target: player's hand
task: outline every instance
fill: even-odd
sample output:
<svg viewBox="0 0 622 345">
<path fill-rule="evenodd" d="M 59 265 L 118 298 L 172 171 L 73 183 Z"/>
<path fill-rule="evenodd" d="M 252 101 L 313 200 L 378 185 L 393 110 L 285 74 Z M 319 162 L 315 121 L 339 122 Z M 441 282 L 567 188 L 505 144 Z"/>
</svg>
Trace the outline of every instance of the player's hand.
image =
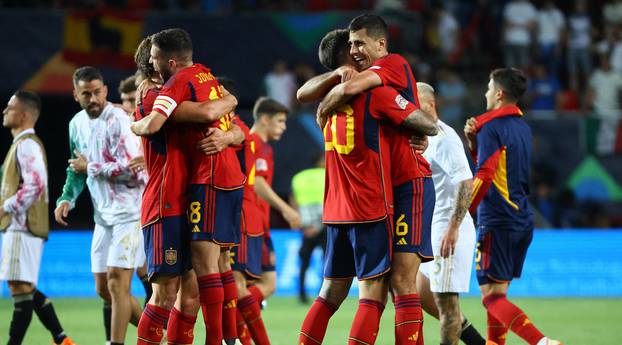
<svg viewBox="0 0 622 345">
<path fill-rule="evenodd" d="M 352 78 L 358 74 L 358 73 L 352 66 L 348 65 L 344 65 L 335 70 L 335 74 L 339 76 L 340 78 L 342 83 L 352 79 Z"/>
<path fill-rule="evenodd" d="M 146 169 L 146 164 L 144 156 L 139 156 L 132 158 L 129 163 L 129 167 L 133 173 L 137 173 L 142 171 Z"/>
<path fill-rule="evenodd" d="M 55 210 L 54 212 L 54 216 L 57 223 L 62 224 L 60 225 L 68 226 L 68 224 L 65 220 L 65 218 L 67 218 L 70 206 L 68 202 L 61 202 Z"/>
<path fill-rule="evenodd" d="M 410 137 L 409 141 L 410 145 L 417 153 L 422 154 L 424 153 L 427 148 L 429 143 L 428 141 L 428 137 L 425 135 L 414 135 Z"/>
<path fill-rule="evenodd" d="M 316 120 L 321 129 L 323 130 L 328 120 L 328 116 L 321 113 L 320 110 L 321 102 L 319 107 L 318 105 L 318 107 L 316 115 Z"/>
<path fill-rule="evenodd" d="M 80 153 L 79 151 L 75 150 L 74 149 L 74 153 L 76 157 L 75 159 L 69 159 L 68 162 L 75 173 L 86 173 L 87 169 L 88 162 L 85 156 Z"/>
<path fill-rule="evenodd" d="M 310 238 L 315 236 L 322 230 L 312 226 L 307 226 L 302 229 L 303 235 L 306 238 Z"/>
<path fill-rule="evenodd" d="M 282 215 L 285 220 L 287 221 L 291 228 L 298 229 L 301 225 L 301 221 L 299 213 L 291 207 L 288 207 L 282 211 Z"/>
<path fill-rule="evenodd" d="M 207 155 L 211 155 L 216 154 L 224 150 L 228 146 L 230 145 L 231 141 L 230 135 L 223 131 L 217 128 L 210 127 L 207 132 L 205 138 L 198 142 L 197 148 Z"/>
<path fill-rule="evenodd" d="M 454 254 L 456 246 L 459 236 L 459 232 L 457 227 L 449 227 L 442 239 L 441 244 L 441 249 L 440 253 L 443 258 L 447 258 Z"/>
<path fill-rule="evenodd" d="M 477 130 L 476 132 L 476 127 L 477 123 L 475 119 L 476 118 L 470 117 L 472 118 L 467 119 L 464 129 L 464 133 L 466 137 L 469 141 L 474 141 L 476 138 Z"/>
</svg>

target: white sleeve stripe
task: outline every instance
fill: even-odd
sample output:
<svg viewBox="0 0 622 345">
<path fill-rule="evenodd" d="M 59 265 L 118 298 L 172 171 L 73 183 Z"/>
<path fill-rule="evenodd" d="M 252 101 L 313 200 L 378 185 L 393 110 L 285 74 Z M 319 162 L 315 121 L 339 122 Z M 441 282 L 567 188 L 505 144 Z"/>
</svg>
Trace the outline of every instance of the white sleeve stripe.
<svg viewBox="0 0 622 345">
<path fill-rule="evenodd" d="M 154 105 L 153 108 L 154 111 L 159 110 L 164 113 L 167 117 L 171 115 L 174 109 L 167 109 L 165 106 L 161 105 L 157 104 L 159 105 Z"/>
<path fill-rule="evenodd" d="M 176 109 L 177 105 L 176 101 L 169 97 L 161 95 L 159 95 L 156 99 L 154 103 L 153 110 L 159 109 L 164 112 L 167 117 L 171 115 L 175 109 Z"/>
</svg>

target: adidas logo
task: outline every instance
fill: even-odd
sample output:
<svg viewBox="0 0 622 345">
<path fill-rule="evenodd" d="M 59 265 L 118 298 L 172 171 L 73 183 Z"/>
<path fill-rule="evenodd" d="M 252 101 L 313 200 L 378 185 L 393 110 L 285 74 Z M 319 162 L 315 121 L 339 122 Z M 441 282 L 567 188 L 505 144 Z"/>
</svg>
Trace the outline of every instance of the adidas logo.
<svg viewBox="0 0 622 345">
<path fill-rule="evenodd" d="M 200 232 L 200 231 L 197 225 L 194 225 L 194 226 L 192 230 L 193 233 L 197 233 Z"/>
<path fill-rule="evenodd" d="M 417 332 L 415 333 L 409 337 L 408 338 L 409 341 L 413 341 L 415 342 L 417 341 L 419 332 Z M 399 242 L 398 243 L 399 245 Z"/>
<path fill-rule="evenodd" d="M 399 245 L 407 245 L 407 243 L 405 239 L 406 238 L 402 238 L 396 243 Z"/>
<path fill-rule="evenodd" d="M 235 300 L 231 300 L 229 303 L 228 302 L 224 308 L 225 309 L 229 309 L 236 308 L 236 302 Z"/>
</svg>

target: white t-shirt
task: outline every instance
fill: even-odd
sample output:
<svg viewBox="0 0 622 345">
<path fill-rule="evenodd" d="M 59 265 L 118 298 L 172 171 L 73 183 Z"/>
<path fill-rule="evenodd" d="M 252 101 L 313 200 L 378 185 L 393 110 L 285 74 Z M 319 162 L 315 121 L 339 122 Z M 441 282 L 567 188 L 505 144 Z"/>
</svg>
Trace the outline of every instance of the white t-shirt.
<svg viewBox="0 0 622 345">
<path fill-rule="evenodd" d="M 610 61 L 613 68 L 618 74 L 622 74 L 622 40 L 618 40 L 613 46 L 610 57 Z"/>
<path fill-rule="evenodd" d="M 620 103 L 618 97 L 619 94 L 622 90 L 622 74 L 613 70 L 607 71 L 603 71 L 601 68 L 594 71 L 589 80 L 589 87 L 593 89 L 595 94 L 594 107 L 595 111 L 601 116 L 606 117 L 617 118 L 621 116 Z"/>
<path fill-rule="evenodd" d="M 511 44 L 521 45 L 525 46 L 531 44 L 531 38 L 529 30 L 527 26 L 530 23 L 537 20 L 537 12 L 534 6 L 529 1 L 513 1 L 508 3 L 504 9 L 503 16 L 508 25 L 505 31 L 505 42 Z"/>
<path fill-rule="evenodd" d="M 569 48 L 574 49 L 586 49 L 590 46 L 591 40 L 591 23 L 590 18 L 586 15 L 582 14 L 580 15 L 574 15 L 569 18 L 568 25 L 568 42 Z"/>
<path fill-rule="evenodd" d="M 280 74 L 272 73 L 268 73 L 265 78 L 265 83 L 268 97 L 273 99 L 291 109 L 293 98 L 297 88 L 294 75 L 288 72 Z"/>
<path fill-rule="evenodd" d="M 439 238 L 439 232 L 444 232 L 450 219 L 455 203 L 455 195 L 458 187 L 461 182 L 473 178 L 462 142 L 456 133 L 450 126 L 439 120 L 438 123 L 439 131 L 436 136 L 429 137 L 429 145 L 423 155 L 429 163 L 432 171 L 432 178 L 434 183 L 436 195 L 436 201 L 433 215 L 432 228 L 432 238 Z M 462 223 L 467 222 L 474 223 L 468 211 Z"/>
<path fill-rule="evenodd" d="M 559 43 L 560 39 L 560 31 L 565 25 L 565 20 L 564 16 L 561 11 L 556 8 L 546 9 L 538 11 L 538 42 L 541 44 L 555 44 Z"/>
<path fill-rule="evenodd" d="M 441 41 L 441 45 L 442 51 L 446 54 L 451 53 L 455 48 L 457 43 L 456 40 L 456 32 L 460 29 L 459 25 L 457 21 L 452 14 L 447 12 L 443 12 L 438 25 L 439 36 Z"/>
</svg>

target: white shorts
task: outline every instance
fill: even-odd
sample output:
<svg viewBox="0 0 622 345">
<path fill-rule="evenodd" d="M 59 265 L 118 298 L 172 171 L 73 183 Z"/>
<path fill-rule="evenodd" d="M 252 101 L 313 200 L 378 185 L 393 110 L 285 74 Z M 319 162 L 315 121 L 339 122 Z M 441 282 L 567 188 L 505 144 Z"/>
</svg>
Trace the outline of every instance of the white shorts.
<svg viewBox="0 0 622 345">
<path fill-rule="evenodd" d="M 467 293 L 469 289 L 472 267 L 473 263 L 476 237 L 474 225 L 469 221 L 464 221 L 461 226 L 457 245 L 453 255 L 447 258 L 440 257 L 440 249 L 442 236 L 433 236 L 433 245 L 434 261 L 424 263 L 420 265 L 420 270 L 430 281 L 430 288 L 432 292 L 441 293 Z"/>
<path fill-rule="evenodd" d="M 107 272 L 108 267 L 113 267 L 129 269 L 134 269 L 137 255 L 142 241 L 141 234 L 140 221 L 110 226 L 104 226 L 96 224 L 95 227 L 91 247 L 91 271 L 94 273 L 102 273 Z"/>
<path fill-rule="evenodd" d="M 43 239 L 35 236 L 26 231 L 6 231 L 2 238 L 2 248 L 0 268 L 0 280 L 27 282 L 36 285 L 38 281 L 41 259 L 43 248 Z"/>
<path fill-rule="evenodd" d="M 140 231 L 139 232 L 139 245 L 135 259 L 135 268 L 140 268 L 146 265 L 146 256 L 144 248 L 144 243 L 143 234 L 142 230 Z"/>
</svg>

